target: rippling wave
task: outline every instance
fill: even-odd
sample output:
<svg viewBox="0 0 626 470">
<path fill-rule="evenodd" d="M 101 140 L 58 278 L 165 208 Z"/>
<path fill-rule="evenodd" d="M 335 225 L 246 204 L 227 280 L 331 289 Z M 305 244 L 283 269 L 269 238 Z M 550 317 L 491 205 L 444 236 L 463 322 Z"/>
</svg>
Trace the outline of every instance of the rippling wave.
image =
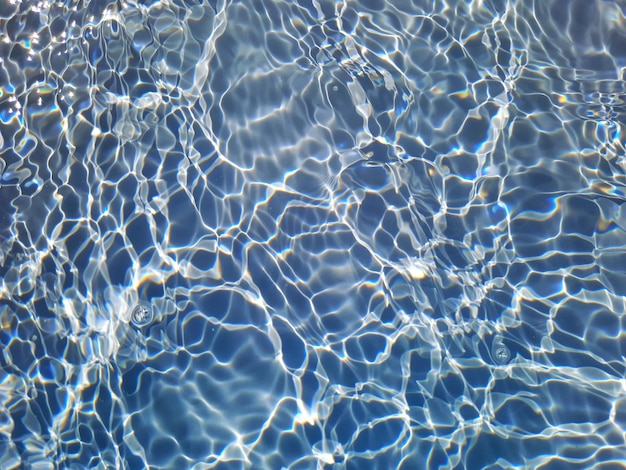
<svg viewBox="0 0 626 470">
<path fill-rule="evenodd" d="M 626 122 L 626 8 L 621 1 L 483 0 L 104 1 L 6 1 L 0 7 L 0 339 L 0 467 L 17 468 L 238 469 L 621 468 L 626 449 L 625 313 L 626 277 L 626 171 L 623 127 Z"/>
</svg>

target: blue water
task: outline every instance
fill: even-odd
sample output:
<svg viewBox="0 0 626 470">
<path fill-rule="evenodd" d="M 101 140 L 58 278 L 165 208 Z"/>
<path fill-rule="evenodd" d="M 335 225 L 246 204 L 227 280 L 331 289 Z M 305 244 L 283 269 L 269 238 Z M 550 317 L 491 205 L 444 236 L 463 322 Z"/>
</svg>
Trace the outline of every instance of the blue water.
<svg viewBox="0 0 626 470">
<path fill-rule="evenodd" d="M 625 311 L 626 277 L 625 146 L 626 5 L 620 1 L 583 0 L 473 1 L 174 1 L 4 2 L 0 9 L 0 469 L 506 469 L 622 469 L 626 453 Z"/>
</svg>

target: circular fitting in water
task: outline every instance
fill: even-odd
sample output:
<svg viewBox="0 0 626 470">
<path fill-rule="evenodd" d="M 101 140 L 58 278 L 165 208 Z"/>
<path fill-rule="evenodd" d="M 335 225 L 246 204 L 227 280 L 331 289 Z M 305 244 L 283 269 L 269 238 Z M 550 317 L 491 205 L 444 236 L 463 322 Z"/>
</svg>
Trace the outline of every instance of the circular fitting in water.
<svg viewBox="0 0 626 470">
<path fill-rule="evenodd" d="M 133 309 L 131 315 L 131 321 L 133 325 L 139 328 L 146 326 L 153 320 L 153 313 L 151 308 L 143 304 L 137 304 Z"/>
<path fill-rule="evenodd" d="M 501 336 L 496 336 L 493 342 L 491 352 L 493 360 L 498 364 L 501 365 L 507 364 L 511 359 L 512 355 L 510 349 L 505 345 Z"/>
</svg>

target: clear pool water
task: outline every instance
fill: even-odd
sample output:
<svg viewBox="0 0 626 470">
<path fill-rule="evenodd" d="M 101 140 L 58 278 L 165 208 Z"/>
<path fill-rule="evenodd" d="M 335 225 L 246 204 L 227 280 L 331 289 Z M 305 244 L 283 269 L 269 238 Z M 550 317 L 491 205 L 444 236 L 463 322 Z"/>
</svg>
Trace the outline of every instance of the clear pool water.
<svg viewBox="0 0 626 470">
<path fill-rule="evenodd" d="M 4 0 L 0 8 L 0 469 L 545 469 L 622 468 L 626 453 L 626 148 L 626 3 L 600 0 L 390 0 L 32 1 Z"/>
</svg>

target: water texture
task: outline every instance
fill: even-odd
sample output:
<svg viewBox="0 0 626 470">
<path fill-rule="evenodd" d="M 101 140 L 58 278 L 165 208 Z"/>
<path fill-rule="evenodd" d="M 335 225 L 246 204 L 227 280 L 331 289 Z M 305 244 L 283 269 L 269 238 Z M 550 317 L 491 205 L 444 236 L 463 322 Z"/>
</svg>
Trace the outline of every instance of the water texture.
<svg viewBox="0 0 626 470">
<path fill-rule="evenodd" d="M 626 208 L 624 129 L 626 122 L 626 5 L 623 1 L 555 0 L 364 0 L 62 1 L 10 1 L 0 4 L 0 465 L 1 469 L 376 469 L 621 468 L 626 449 Z"/>
</svg>

